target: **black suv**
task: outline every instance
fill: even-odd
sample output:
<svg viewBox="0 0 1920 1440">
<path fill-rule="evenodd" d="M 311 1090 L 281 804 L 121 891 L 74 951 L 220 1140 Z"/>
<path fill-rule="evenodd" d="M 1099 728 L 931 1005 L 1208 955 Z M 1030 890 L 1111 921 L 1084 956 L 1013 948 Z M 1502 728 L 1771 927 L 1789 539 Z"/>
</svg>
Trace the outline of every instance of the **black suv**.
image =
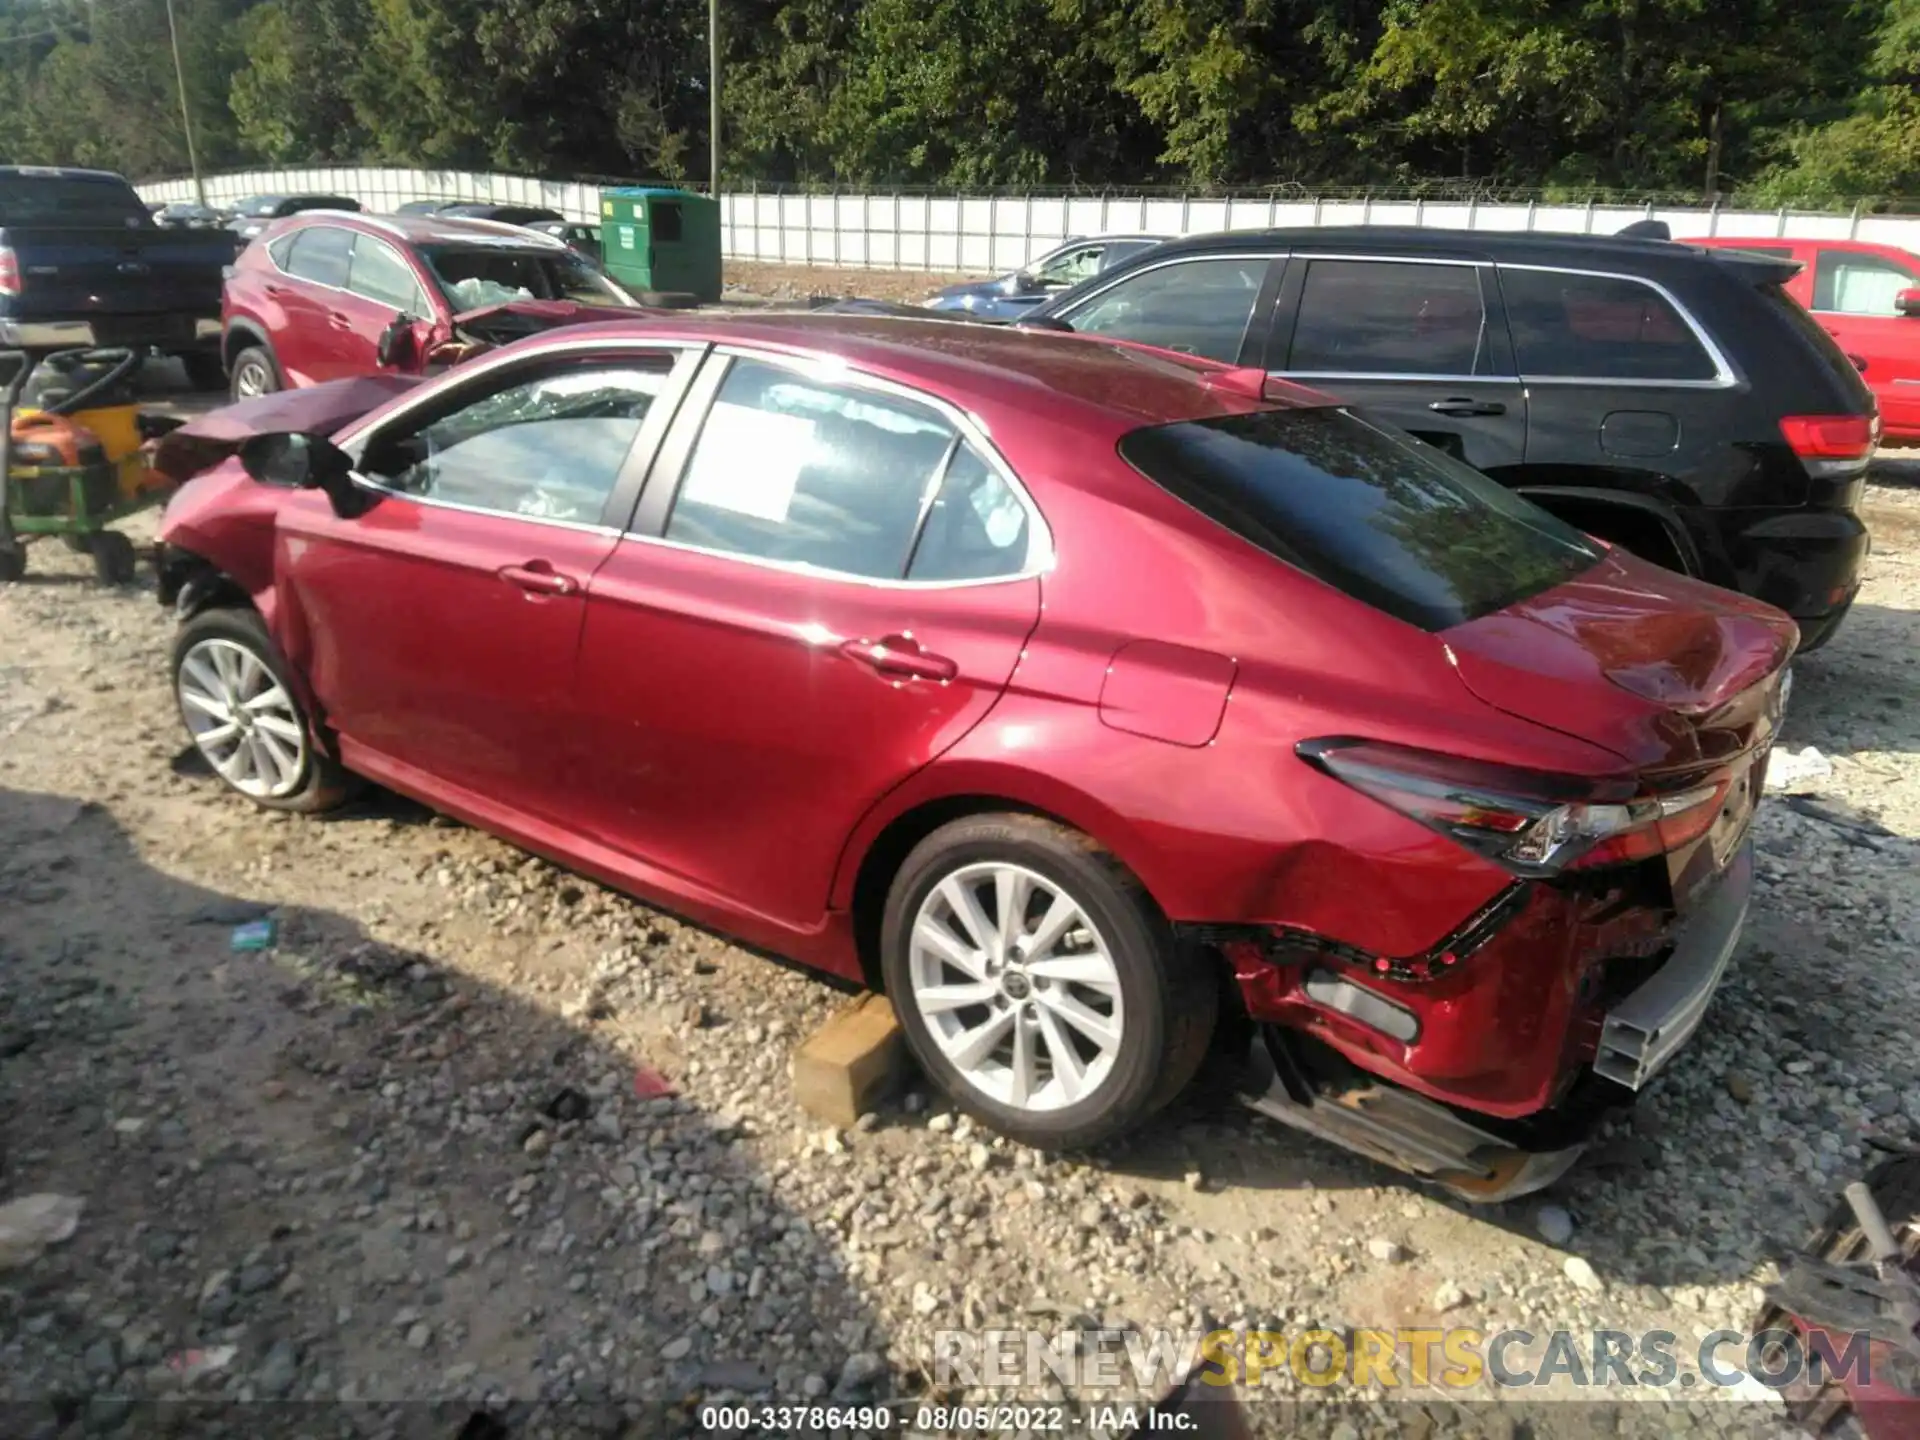
<svg viewBox="0 0 1920 1440">
<path fill-rule="evenodd" d="M 1856 512 L 1879 428 L 1870 391 L 1843 352 L 1782 288 L 1798 266 L 1774 258 L 1645 239 L 1367 227 L 1235 232 L 1166 242 L 1050 301 L 1024 323 L 1052 323 L 1250 366 L 1330 392 L 1464 460 L 1580 528 L 1643 557 L 1763 599 L 1796 618 L 1805 651 L 1830 639 L 1852 601 L 1870 540 Z"/>
</svg>

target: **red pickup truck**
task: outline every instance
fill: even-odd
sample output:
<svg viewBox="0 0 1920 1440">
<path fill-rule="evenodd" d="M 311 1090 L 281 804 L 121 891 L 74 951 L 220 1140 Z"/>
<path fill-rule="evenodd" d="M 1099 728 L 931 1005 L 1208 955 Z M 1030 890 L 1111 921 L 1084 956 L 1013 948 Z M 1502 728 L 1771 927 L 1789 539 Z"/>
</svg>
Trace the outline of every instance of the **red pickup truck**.
<svg viewBox="0 0 1920 1440">
<path fill-rule="evenodd" d="M 1687 244 L 1744 250 L 1797 261 L 1804 267 L 1787 286 L 1788 293 L 1816 317 L 1859 367 L 1878 404 L 1884 442 L 1920 444 L 1920 255 L 1895 246 L 1858 241 L 1716 237 L 1684 240 Z"/>
</svg>

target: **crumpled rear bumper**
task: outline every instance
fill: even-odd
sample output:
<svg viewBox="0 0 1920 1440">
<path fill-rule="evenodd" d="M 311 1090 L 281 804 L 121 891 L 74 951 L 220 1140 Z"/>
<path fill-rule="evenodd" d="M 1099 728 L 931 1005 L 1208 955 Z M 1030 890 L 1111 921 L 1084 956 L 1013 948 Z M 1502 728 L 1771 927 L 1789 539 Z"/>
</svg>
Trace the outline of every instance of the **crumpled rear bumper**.
<svg viewBox="0 0 1920 1440">
<path fill-rule="evenodd" d="M 1636 1091 L 1644 1086 L 1686 1044 L 1700 1024 L 1737 947 L 1751 901 L 1754 875 L 1753 851 L 1749 839 L 1731 861 L 1704 904 L 1688 917 L 1677 935 L 1672 955 L 1660 969 L 1609 1012 L 1603 1024 L 1593 1068 L 1602 1076 Z"/>
</svg>

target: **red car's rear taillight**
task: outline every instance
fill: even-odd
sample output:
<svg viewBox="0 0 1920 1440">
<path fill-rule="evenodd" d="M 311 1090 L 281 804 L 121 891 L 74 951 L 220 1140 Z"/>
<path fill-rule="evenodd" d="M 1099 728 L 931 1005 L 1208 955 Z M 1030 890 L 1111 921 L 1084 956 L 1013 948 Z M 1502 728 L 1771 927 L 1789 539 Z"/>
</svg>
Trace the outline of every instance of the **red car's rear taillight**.
<svg viewBox="0 0 1920 1440">
<path fill-rule="evenodd" d="M 0 247 L 0 295 L 19 296 L 21 288 L 21 278 L 16 251 L 9 247 Z"/>
<path fill-rule="evenodd" d="M 1673 851 L 1709 831 L 1728 789 L 1725 779 L 1666 793 L 1640 793 L 1621 783 L 1588 782 L 1368 741 L 1324 740 L 1302 743 L 1297 753 L 1331 776 L 1520 875 L 1534 877 L 1631 862 Z"/>
</svg>

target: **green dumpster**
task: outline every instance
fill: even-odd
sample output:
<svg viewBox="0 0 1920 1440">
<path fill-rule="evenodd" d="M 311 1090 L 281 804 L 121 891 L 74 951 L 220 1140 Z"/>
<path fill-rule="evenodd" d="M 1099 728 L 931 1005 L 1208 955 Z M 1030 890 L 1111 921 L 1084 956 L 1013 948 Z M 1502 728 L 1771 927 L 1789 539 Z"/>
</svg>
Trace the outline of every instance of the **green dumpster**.
<svg viewBox="0 0 1920 1440">
<path fill-rule="evenodd" d="M 649 187 L 625 187 L 601 190 L 602 262 L 609 275 L 629 288 L 643 292 L 690 295 L 702 303 L 717 303 L 722 289 L 721 231 L 720 204 L 713 198 L 679 190 Z"/>
</svg>

